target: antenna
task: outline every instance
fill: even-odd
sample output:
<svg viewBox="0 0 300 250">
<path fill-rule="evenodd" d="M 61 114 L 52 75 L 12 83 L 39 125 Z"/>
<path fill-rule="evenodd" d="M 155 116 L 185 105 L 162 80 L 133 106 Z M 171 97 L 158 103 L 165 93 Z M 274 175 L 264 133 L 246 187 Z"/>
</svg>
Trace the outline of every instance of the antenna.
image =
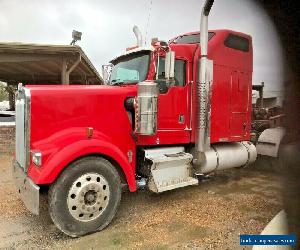
<svg viewBox="0 0 300 250">
<path fill-rule="evenodd" d="M 150 3 L 148 15 L 146 27 L 145 38 L 145 46 L 146 44 L 148 31 L 149 27 L 151 14 L 152 6 L 152 1 L 154 0 L 150 0 Z"/>
</svg>

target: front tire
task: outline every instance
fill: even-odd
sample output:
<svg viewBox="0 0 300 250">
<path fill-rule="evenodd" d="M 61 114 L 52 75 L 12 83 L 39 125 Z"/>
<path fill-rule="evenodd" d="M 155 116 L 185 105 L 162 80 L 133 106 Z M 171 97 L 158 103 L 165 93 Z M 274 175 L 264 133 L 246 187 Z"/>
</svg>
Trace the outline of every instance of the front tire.
<svg viewBox="0 0 300 250">
<path fill-rule="evenodd" d="M 111 221 L 115 215 L 120 202 L 122 190 L 120 177 L 117 171 L 111 163 L 104 158 L 91 156 L 92 157 L 86 157 L 76 161 L 66 168 L 52 185 L 49 190 L 49 210 L 51 219 L 58 228 L 66 234 L 72 237 L 80 236 L 104 229 Z"/>
</svg>

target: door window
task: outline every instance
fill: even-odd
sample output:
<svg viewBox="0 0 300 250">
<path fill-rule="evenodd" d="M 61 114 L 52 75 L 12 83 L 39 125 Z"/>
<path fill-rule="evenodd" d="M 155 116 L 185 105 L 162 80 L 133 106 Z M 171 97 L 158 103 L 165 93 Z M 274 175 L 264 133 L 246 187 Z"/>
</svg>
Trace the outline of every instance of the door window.
<svg viewBox="0 0 300 250">
<path fill-rule="evenodd" d="M 186 80 L 185 70 L 186 66 L 186 62 L 183 60 L 177 59 L 175 60 L 174 71 L 175 71 L 174 76 L 174 80 L 167 82 L 165 78 L 165 58 L 160 56 L 159 60 L 157 74 L 158 72 L 158 76 L 156 81 L 158 84 L 161 93 L 166 93 L 170 87 L 175 86 L 185 86 Z"/>
</svg>

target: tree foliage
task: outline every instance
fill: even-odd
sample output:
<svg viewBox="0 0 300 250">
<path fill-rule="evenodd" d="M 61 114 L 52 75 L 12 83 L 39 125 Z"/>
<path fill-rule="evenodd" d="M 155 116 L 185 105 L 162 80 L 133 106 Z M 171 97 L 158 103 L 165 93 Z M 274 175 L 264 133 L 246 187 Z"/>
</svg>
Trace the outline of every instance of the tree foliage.
<svg viewBox="0 0 300 250">
<path fill-rule="evenodd" d="M 7 88 L 5 84 L 1 82 L 0 83 L 0 102 L 5 101 L 9 99 L 7 89 L 5 88 Z"/>
</svg>

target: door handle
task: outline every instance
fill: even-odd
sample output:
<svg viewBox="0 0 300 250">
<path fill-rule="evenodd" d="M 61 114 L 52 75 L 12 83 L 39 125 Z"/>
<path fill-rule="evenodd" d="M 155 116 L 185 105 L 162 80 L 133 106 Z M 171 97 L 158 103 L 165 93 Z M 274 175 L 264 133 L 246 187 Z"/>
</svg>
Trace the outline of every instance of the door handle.
<svg viewBox="0 0 300 250">
<path fill-rule="evenodd" d="M 184 115 L 179 115 L 178 120 L 179 125 L 180 124 L 184 124 L 185 118 L 184 120 Z"/>
</svg>

